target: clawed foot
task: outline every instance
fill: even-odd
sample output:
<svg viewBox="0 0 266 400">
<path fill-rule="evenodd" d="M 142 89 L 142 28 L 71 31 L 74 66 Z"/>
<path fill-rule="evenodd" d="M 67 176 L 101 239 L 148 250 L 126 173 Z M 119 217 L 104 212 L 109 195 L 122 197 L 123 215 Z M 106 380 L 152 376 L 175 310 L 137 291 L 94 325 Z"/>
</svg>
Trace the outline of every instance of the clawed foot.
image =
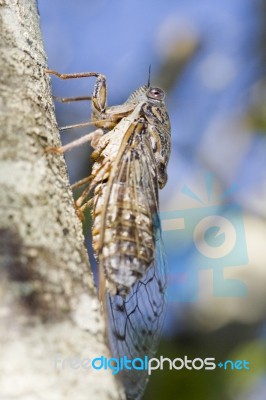
<svg viewBox="0 0 266 400">
<path fill-rule="evenodd" d="M 45 152 L 47 153 L 60 154 L 64 153 L 64 151 L 62 147 L 57 147 L 49 146 L 45 148 Z"/>
</svg>

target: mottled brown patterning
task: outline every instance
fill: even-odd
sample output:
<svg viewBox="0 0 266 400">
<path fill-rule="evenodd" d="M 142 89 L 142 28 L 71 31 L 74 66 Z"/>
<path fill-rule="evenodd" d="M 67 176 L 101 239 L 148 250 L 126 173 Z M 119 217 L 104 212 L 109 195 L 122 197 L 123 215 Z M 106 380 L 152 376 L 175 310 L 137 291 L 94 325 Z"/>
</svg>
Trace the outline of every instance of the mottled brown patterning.
<svg viewBox="0 0 266 400">
<path fill-rule="evenodd" d="M 93 245 L 96 255 L 104 273 L 102 277 L 101 285 L 106 286 L 110 293 L 124 295 L 128 293 L 134 282 L 143 276 L 154 260 L 155 252 L 155 240 L 153 224 L 153 219 L 158 212 L 158 186 L 163 187 L 166 182 L 167 176 L 165 171 L 169 156 L 170 142 L 170 130 L 168 116 L 162 100 L 149 97 L 158 92 L 158 97 L 163 95 L 162 91 L 144 86 L 135 92 L 126 103 L 134 105 L 132 112 L 120 120 L 113 129 L 101 137 L 93 154 L 94 162 L 92 173 L 93 179 L 91 185 L 94 190 L 94 200 L 93 215 L 94 219 L 93 232 Z"/>
</svg>

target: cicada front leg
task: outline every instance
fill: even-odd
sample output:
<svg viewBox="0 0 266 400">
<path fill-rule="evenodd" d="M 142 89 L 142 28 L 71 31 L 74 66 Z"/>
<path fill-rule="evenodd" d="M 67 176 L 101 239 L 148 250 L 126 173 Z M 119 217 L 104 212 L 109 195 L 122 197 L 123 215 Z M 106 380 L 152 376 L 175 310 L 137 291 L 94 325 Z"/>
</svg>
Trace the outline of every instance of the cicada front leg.
<svg viewBox="0 0 266 400">
<path fill-rule="evenodd" d="M 104 113 L 106 106 L 106 77 L 102 74 L 94 72 L 88 72 L 68 74 L 62 74 L 54 70 L 47 69 L 46 72 L 49 74 L 54 75 L 63 80 L 70 79 L 84 78 L 91 77 L 96 77 L 96 80 L 93 93 L 91 99 L 93 103 L 93 107 L 100 113 Z M 76 101 L 88 99 L 87 97 L 82 98 L 78 97 L 76 98 L 69 98 L 62 102 Z"/>
<path fill-rule="evenodd" d="M 62 98 L 57 96 L 53 96 L 55 100 L 60 101 L 64 103 L 85 100 L 91 100 L 93 105 L 93 114 L 97 114 L 97 119 L 93 121 L 72 125 L 67 126 L 59 128 L 60 132 L 68 129 L 79 128 L 91 125 L 97 124 L 98 129 L 88 134 L 77 140 L 73 141 L 68 144 L 64 146 L 58 147 L 49 147 L 47 150 L 52 152 L 61 154 L 78 146 L 82 145 L 87 142 L 91 142 L 93 148 L 96 147 L 100 137 L 103 135 L 103 130 L 100 128 L 105 126 L 106 122 L 104 115 L 106 107 L 106 79 L 104 75 L 99 73 L 94 72 L 90 72 L 67 74 L 62 74 L 54 70 L 47 69 L 46 73 L 57 76 L 59 78 L 64 80 L 68 79 L 72 79 L 92 77 L 96 77 L 96 80 L 92 96 L 83 96 L 68 98 Z"/>
<path fill-rule="evenodd" d="M 106 79 L 104 75 L 94 72 L 89 72 L 69 74 L 62 74 L 54 70 L 47 69 L 46 73 L 57 76 L 59 78 L 64 80 L 69 79 L 85 78 L 90 77 L 95 77 L 96 79 L 92 96 L 83 96 L 67 98 L 64 98 L 53 96 L 54 99 L 63 103 L 86 100 L 91 100 L 92 104 L 94 120 L 83 123 L 63 127 L 59 128 L 60 131 L 64 131 L 68 129 L 79 128 L 91 125 L 96 125 L 98 129 L 85 135 L 84 136 L 65 145 L 60 147 L 48 147 L 45 151 L 61 154 L 76 147 L 83 145 L 84 143 L 91 142 L 92 147 L 95 149 L 100 139 L 104 133 L 104 128 L 108 122 L 105 118 L 106 100 Z M 85 200 L 90 191 L 90 187 L 88 185 L 91 180 L 91 176 L 73 184 L 74 188 L 77 188 L 87 184 L 87 186 L 76 202 L 76 206 L 79 217 L 82 219 L 83 211 L 89 206 L 89 202 L 84 203 Z"/>
</svg>

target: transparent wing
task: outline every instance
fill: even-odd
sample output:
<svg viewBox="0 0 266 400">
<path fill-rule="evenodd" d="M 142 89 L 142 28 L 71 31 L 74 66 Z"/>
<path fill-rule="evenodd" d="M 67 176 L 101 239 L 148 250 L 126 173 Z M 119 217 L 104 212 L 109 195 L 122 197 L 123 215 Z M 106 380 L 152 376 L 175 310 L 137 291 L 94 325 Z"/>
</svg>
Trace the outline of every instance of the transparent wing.
<svg viewBox="0 0 266 400">
<path fill-rule="evenodd" d="M 160 336 L 165 313 L 165 288 L 166 284 L 165 271 L 166 262 L 162 244 L 161 235 L 156 240 L 156 257 L 153 265 L 151 265 L 144 277 L 134 284 L 129 294 L 124 298 L 118 295 L 113 296 L 106 292 L 106 310 L 108 318 L 108 335 L 109 343 L 113 357 L 120 358 L 126 356 L 128 359 L 141 358 L 143 361 L 145 356 L 152 357 L 155 355 Z M 130 370 L 124 369 L 118 373 L 125 387 L 128 399 L 140 400 L 148 380 L 147 370 L 143 369 L 138 370 L 134 369 Z M 139 363 L 140 368 L 145 368 L 145 365 Z"/>
<path fill-rule="evenodd" d="M 158 184 L 156 180 L 156 170 L 154 157 L 149 140 L 142 135 L 132 135 L 131 140 L 126 146 L 119 164 L 117 174 L 112 183 L 112 188 L 110 192 L 111 204 L 121 203 L 121 199 L 130 199 L 130 205 L 133 215 L 137 212 L 136 205 L 145 215 L 149 217 L 154 245 L 154 250 L 151 262 L 141 277 L 135 281 L 127 295 L 113 295 L 106 291 L 105 298 L 105 310 L 107 318 L 109 344 L 113 357 L 120 358 L 126 357 L 131 360 L 136 358 L 153 357 L 157 348 L 165 313 L 166 262 L 161 235 L 161 230 L 158 212 Z M 141 361 L 135 365 L 138 369 L 125 369 L 118 373 L 125 387 L 128 399 L 140 399 L 147 383 L 147 370 L 142 369 Z M 135 244 L 140 250 L 145 244 L 145 235 L 139 231 L 147 228 L 136 223 L 130 226 L 136 240 Z M 124 259 L 128 256 L 122 252 L 124 241 L 117 249 L 117 268 L 123 269 Z M 121 236 L 121 232 L 117 232 L 117 247 Z M 128 200 L 125 200 L 124 208 L 128 208 Z M 149 243 L 147 251 L 148 253 L 151 247 Z M 108 219 L 108 209 L 105 217 Z M 116 216 L 116 223 L 120 220 Z"/>
</svg>

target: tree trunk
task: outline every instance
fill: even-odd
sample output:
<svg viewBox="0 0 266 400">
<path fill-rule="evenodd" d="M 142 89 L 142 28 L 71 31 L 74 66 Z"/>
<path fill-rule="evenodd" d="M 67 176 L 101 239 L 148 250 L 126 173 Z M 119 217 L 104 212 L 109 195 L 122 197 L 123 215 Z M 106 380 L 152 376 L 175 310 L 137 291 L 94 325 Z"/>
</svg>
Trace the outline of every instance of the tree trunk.
<svg viewBox="0 0 266 400">
<path fill-rule="evenodd" d="M 46 63 L 35 0 L 0 0 L 2 31 L 1 52 L 1 110 L 0 175 L 0 258 L 1 262 L 0 305 L 0 399 L 79 399 L 118 399 L 123 396 L 110 371 L 96 371 L 89 367 L 89 359 L 103 355 L 109 356 L 104 337 L 104 325 L 89 265 L 81 224 L 76 214 L 63 156 L 58 156 L 45 151 L 47 146 L 56 146 L 60 144 L 49 83 L 50 79 L 45 72 Z"/>
</svg>

